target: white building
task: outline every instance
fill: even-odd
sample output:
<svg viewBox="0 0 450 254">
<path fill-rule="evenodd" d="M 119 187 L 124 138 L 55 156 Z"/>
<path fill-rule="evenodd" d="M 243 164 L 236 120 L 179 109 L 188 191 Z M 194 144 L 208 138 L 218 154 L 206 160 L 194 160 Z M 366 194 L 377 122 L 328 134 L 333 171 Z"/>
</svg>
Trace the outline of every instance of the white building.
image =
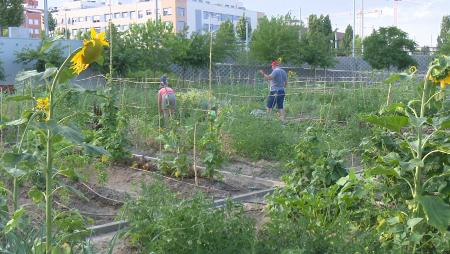
<svg viewBox="0 0 450 254">
<path fill-rule="evenodd" d="M 149 20 L 153 20 L 157 18 L 155 9 L 158 9 L 158 17 L 164 22 L 169 22 L 173 24 L 175 31 L 182 31 L 187 25 L 189 33 L 196 32 L 205 32 L 218 29 L 220 23 L 230 19 L 234 24 L 244 15 L 249 18 L 252 28 L 257 27 L 257 20 L 265 14 L 245 9 L 240 1 L 232 0 L 143 0 L 139 1 L 125 0 L 111 0 L 111 9 L 107 0 L 78 0 L 74 0 L 65 4 L 53 13 L 57 23 L 57 29 L 64 31 L 68 31 L 73 39 L 78 34 L 87 32 L 92 27 L 99 31 L 103 31 L 107 28 L 111 13 L 112 22 L 122 31 L 127 30 L 131 24 L 143 24 Z"/>
</svg>

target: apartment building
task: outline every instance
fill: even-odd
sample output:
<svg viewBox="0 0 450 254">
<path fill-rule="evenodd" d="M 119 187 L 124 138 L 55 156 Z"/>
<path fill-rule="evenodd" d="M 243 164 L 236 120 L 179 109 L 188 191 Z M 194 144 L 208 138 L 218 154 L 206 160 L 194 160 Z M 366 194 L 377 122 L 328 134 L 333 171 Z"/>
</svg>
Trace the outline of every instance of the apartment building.
<svg viewBox="0 0 450 254">
<path fill-rule="evenodd" d="M 42 23 L 43 11 L 40 9 L 38 9 L 38 1 L 36 0 L 24 0 L 24 20 L 21 26 L 21 28 L 23 28 L 28 29 L 30 38 L 40 38 L 40 34 L 42 29 Z"/>
<path fill-rule="evenodd" d="M 119 31 L 124 31 L 128 29 L 131 24 L 142 24 L 157 18 L 164 22 L 170 22 L 174 27 L 175 31 L 181 31 L 187 27 L 189 33 L 196 32 L 205 32 L 217 30 L 221 22 L 229 20 L 235 23 L 244 15 L 249 18 L 252 27 L 256 28 L 258 18 L 264 15 L 263 13 L 249 10 L 246 9 L 241 2 L 234 0 L 143 0 L 139 1 L 121 0 L 113 0 L 110 7 L 108 2 L 103 2 L 106 0 L 79 0 L 66 3 L 62 7 L 57 9 L 53 14 L 56 20 L 57 28 L 62 31 L 68 31 L 73 39 L 77 34 L 84 33 L 92 27 L 99 31 L 105 31 L 111 18 L 112 22 L 118 27 Z"/>
</svg>

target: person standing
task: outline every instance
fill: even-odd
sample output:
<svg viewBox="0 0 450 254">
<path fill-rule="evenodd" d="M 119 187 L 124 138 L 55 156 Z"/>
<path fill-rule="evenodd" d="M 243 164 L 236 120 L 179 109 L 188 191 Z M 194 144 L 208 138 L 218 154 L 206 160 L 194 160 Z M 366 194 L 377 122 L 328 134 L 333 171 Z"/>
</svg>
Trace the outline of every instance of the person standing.
<svg viewBox="0 0 450 254">
<path fill-rule="evenodd" d="M 175 111 L 176 103 L 176 98 L 175 91 L 171 88 L 169 87 L 167 78 L 164 74 L 160 79 L 160 84 L 158 94 L 158 108 L 161 113 L 163 113 L 165 124 L 166 125 L 169 118 L 173 117 Z"/>
<path fill-rule="evenodd" d="M 272 72 L 269 76 L 262 70 L 259 71 L 264 77 L 265 79 L 270 81 L 270 92 L 267 101 L 267 112 L 270 113 L 275 106 L 275 104 L 280 114 L 281 120 L 284 122 L 286 119 L 284 107 L 285 89 L 287 87 L 288 79 L 288 75 L 284 70 L 279 67 L 279 62 L 275 60 L 272 63 Z"/>
</svg>

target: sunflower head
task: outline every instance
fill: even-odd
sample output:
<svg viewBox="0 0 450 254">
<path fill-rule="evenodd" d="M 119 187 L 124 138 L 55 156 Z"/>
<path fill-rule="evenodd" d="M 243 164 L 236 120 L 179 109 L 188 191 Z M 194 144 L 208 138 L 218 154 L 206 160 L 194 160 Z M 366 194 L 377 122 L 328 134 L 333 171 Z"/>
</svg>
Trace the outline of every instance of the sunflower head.
<svg viewBox="0 0 450 254">
<path fill-rule="evenodd" d="M 85 39 L 83 42 L 83 46 L 80 51 L 79 51 L 73 56 L 71 60 L 72 64 L 71 68 L 76 74 L 80 74 L 80 73 L 88 68 L 90 64 L 96 62 L 99 64 L 103 64 L 103 46 L 109 46 L 108 42 L 105 38 L 105 32 L 97 33 L 94 28 L 91 28 L 90 33 L 90 39 L 88 40 Z"/>
<path fill-rule="evenodd" d="M 440 84 L 441 88 L 445 90 L 446 86 L 450 84 L 450 57 L 444 55 L 434 59 L 430 65 L 429 70 L 429 74 L 427 78 L 429 80 L 437 84 Z"/>
</svg>

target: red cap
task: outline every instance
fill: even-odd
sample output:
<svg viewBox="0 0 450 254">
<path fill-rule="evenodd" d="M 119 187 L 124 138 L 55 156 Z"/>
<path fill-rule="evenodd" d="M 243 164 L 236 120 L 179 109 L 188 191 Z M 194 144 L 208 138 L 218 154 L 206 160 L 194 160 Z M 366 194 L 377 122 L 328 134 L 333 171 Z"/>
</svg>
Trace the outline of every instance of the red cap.
<svg viewBox="0 0 450 254">
<path fill-rule="evenodd" d="M 272 66 L 278 66 L 279 64 L 279 62 L 277 60 L 273 60 L 272 62 Z"/>
</svg>

